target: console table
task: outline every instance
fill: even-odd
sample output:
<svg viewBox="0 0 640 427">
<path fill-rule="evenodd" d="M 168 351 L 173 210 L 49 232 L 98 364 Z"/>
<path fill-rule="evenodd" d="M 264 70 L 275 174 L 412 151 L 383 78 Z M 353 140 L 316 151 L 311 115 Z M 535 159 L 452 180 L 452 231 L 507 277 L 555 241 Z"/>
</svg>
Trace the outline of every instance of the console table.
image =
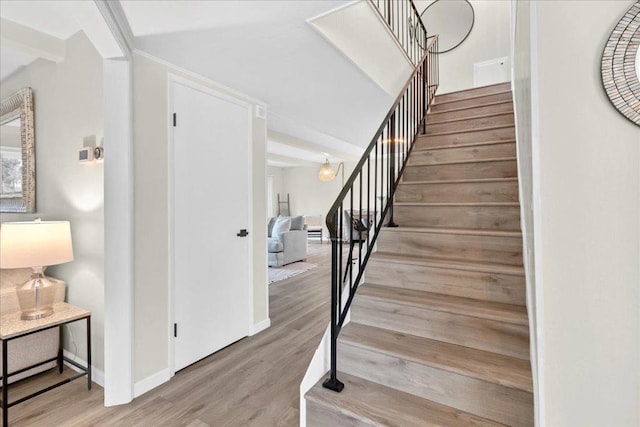
<svg viewBox="0 0 640 427">
<path fill-rule="evenodd" d="M 2 398 L 1 405 L 3 412 L 3 427 L 8 427 L 8 409 L 25 401 L 86 375 L 88 389 L 91 390 L 91 330 L 90 326 L 91 312 L 66 303 L 56 303 L 53 307 L 54 313 L 47 317 L 35 320 L 20 320 L 21 312 L 15 312 L 0 317 L 0 340 L 2 344 Z M 58 356 L 8 374 L 8 343 L 12 340 L 51 328 L 60 328 Z M 63 372 L 63 365 L 65 361 L 75 366 L 81 371 L 76 374 L 12 402 L 8 402 L 8 379 L 12 376 L 53 361 L 57 361 L 59 374 Z M 87 357 L 87 367 L 83 366 L 63 356 L 62 325 L 86 319 Z"/>
</svg>

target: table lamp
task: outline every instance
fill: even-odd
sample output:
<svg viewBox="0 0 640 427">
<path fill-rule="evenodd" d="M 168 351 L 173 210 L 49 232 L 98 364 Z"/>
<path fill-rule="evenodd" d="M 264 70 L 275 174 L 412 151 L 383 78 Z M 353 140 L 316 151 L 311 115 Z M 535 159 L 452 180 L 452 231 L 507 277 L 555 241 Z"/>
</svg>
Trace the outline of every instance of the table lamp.
<svg viewBox="0 0 640 427">
<path fill-rule="evenodd" d="M 55 295 L 55 287 L 53 282 L 43 274 L 44 267 L 68 262 L 73 260 L 73 253 L 69 221 L 42 221 L 38 219 L 32 222 L 8 222 L 0 225 L 0 269 L 32 268 L 32 275 L 30 280 L 16 287 L 17 294 L 22 314 L 20 319 L 27 320 L 39 319 L 53 314 L 53 303 Z"/>
</svg>

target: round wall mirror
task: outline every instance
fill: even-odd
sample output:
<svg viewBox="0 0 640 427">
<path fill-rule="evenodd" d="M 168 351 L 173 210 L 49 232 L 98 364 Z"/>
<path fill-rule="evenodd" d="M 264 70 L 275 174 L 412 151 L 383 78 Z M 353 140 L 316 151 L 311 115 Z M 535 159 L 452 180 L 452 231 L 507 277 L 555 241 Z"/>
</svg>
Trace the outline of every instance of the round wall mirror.
<svg viewBox="0 0 640 427">
<path fill-rule="evenodd" d="M 627 11 L 614 28 L 604 48 L 601 64 L 601 73 L 603 86 L 611 102 L 618 111 L 635 124 L 640 126 L 640 1 L 636 1 Z"/>
<path fill-rule="evenodd" d="M 475 16 L 474 9 L 468 0 L 435 0 L 428 5 L 426 9 L 422 12 L 421 17 L 427 31 L 428 35 L 439 35 L 439 51 L 434 53 L 445 53 L 450 51 L 461 45 L 467 39 L 473 28 Z"/>
</svg>

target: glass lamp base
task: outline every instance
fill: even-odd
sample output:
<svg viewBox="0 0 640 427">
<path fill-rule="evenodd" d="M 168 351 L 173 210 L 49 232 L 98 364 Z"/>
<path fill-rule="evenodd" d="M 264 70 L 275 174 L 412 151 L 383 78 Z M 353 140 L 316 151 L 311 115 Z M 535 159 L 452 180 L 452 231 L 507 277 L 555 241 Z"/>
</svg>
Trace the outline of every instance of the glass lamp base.
<svg viewBox="0 0 640 427">
<path fill-rule="evenodd" d="M 42 268 L 38 267 L 34 267 L 31 279 L 22 285 L 17 287 L 16 291 L 21 311 L 21 320 L 33 320 L 43 318 L 53 314 L 53 304 L 55 296 L 55 286 L 53 282 L 43 275 Z"/>
<path fill-rule="evenodd" d="M 49 316 L 53 314 L 53 310 L 50 306 L 50 308 L 42 308 L 38 310 L 34 310 L 22 311 L 21 316 L 21 320 L 34 320 L 42 318 Z"/>
</svg>

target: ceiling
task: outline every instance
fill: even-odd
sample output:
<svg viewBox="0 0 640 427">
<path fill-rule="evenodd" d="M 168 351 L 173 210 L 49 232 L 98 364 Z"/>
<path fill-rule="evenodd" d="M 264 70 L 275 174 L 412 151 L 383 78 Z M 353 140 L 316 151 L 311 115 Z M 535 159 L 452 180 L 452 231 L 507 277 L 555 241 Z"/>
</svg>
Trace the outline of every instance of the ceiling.
<svg viewBox="0 0 640 427">
<path fill-rule="evenodd" d="M 268 164 L 279 166 L 301 166 L 318 165 L 327 157 L 332 161 L 355 161 L 369 142 L 391 104 L 392 97 L 345 55 L 325 39 L 308 21 L 354 3 L 346 0 L 296 1 L 287 0 L 203 1 L 128 0 L 119 2 L 124 16 L 120 23 L 130 28 L 135 49 L 201 75 L 263 101 L 268 105 Z M 0 1 L 0 16 L 55 39 L 65 40 L 78 31 L 85 31 L 103 57 L 112 57 L 114 48 L 104 40 L 113 38 L 93 1 L 32 0 L 28 1 Z M 6 48 L 3 29 L 1 68 L 3 78 L 42 55 L 23 49 Z"/>
</svg>

